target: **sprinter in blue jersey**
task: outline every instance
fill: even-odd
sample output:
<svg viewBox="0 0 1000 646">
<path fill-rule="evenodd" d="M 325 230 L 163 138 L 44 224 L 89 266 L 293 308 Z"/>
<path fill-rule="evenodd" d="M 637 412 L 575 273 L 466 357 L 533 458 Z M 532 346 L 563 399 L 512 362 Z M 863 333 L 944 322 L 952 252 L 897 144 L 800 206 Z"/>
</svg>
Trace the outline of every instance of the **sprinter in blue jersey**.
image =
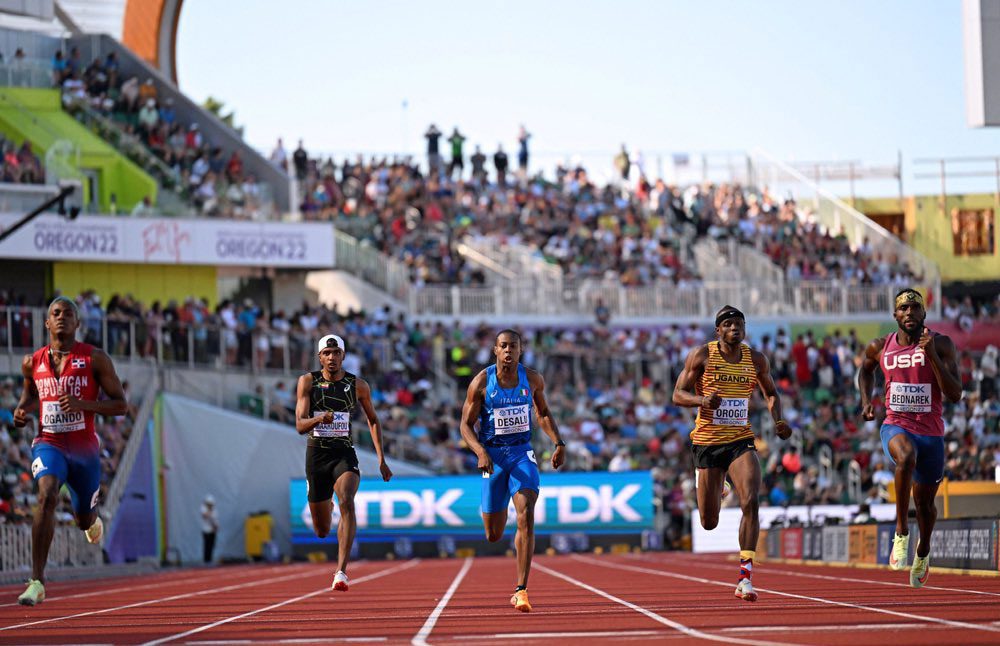
<svg viewBox="0 0 1000 646">
<path fill-rule="evenodd" d="M 502 538 L 507 520 L 509 502 L 512 497 L 517 516 L 517 532 L 515 538 L 518 572 L 517 584 L 510 603 L 520 612 L 531 612 L 526 589 L 534 546 L 534 510 L 539 490 L 539 472 L 531 441 L 535 415 L 542 429 L 556 445 L 550 462 L 555 470 L 561 467 L 565 458 L 565 446 L 544 395 L 544 379 L 540 374 L 519 364 L 522 338 L 518 332 L 506 328 L 496 336 L 494 348 L 497 363 L 481 371 L 469 385 L 461 422 L 461 434 L 468 446 L 478 457 L 478 467 L 483 476 L 482 497 L 482 513 L 487 540 L 495 543 Z M 474 427 L 479 422 L 478 434 Z"/>
</svg>

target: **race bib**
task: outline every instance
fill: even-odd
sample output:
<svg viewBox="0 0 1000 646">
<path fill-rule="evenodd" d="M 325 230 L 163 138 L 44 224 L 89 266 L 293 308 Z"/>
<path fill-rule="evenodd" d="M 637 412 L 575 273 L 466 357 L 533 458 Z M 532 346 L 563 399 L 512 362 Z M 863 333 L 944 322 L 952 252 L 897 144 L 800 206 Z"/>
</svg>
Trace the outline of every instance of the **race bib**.
<svg viewBox="0 0 1000 646">
<path fill-rule="evenodd" d="M 313 437 L 350 437 L 350 414 L 347 412 L 333 412 L 333 421 L 327 424 L 322 423 L 313 428 Z M 312 415 L 317 416 L 324 412 L 313 412 Z"/>
<path fill-rule="evenodd" d="M 51 433 L 64 433 L 68 432 L 81 431 L 86 429 L 86 425 L 83 411 L 63 411 L 58 401 L 44 401 L 42 404 L 42 417 L 41 424 L 44 431 Z"/>
<path fill-rule="evenodd" d="M 887 406 L 891 411 L 901 413 L 927 413 L 931 411 L 932 393 L 931 384 L 927 383 L 916 384 L 892 382 L 889 389 Z"/>
<path fill-rule="evenodd" d="M 722 398 L 722 402 L 718 408 L 713 411 L 712 423 L 718 425 L 731 426 L 745 426 L 749 424 L 749 398 Z"/>
<path fill-rule="evenodd" d="M 530 431 L 529 407 L 528 403 L 523 405 L 506 407 L 494 409 L 494 435 L 502 435 L 518 433 Z"/>
</svg>

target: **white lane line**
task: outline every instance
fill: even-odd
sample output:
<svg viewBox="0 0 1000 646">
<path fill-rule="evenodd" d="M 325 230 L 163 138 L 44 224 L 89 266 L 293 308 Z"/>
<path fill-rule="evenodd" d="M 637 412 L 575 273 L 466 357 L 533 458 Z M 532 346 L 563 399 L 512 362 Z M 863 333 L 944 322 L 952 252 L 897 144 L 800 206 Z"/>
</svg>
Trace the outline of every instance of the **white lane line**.
<svg viewBox="0 0 1000 646">
<path fill-rule="evenodd" d="M 144 643 L 142 646 L 152 646 L 179 639 L 211 629 L 228 623 L 313 597 L 322 594 L 330 592 L 330 587 L 325 587 L 318 590 L 255 610 L 247 612 L 220 620 L 186 631 Z M 415 558 L 414 560 L 391 567 L 356 579 L 349 583 L 353 586 L 415 566 L 420 560 Z"/>
<path fill-rule="evenodd" d="M 236 579 L 254 573 L 248 568 L 244 568 L 238 571 L 233 570 L 230 576 L 220 576 L 219 572 L 210 575 L 189 573 L 185 573 L 181 576 L 166 578 L 153 583 L 116 588 L 107 588 L 90 592 L 51 596 L 47 595 L 44 603 L 48 606 L 55 602 L 70 599 L 76 599 L 109 594 L 116 594 L 146 589 L 163 587 L 168 585 L 181 584 L 187 585 L 205 580 Z M 20 605 L 16 602 L 0 604 L 0 608 Z M 267 571 L 278 569 L 270 566 Z M 77 583 L 86 583 L 79 580 Z"/>
<path fill-rule="evenodd" d="M 667 618 L 652 612 L 647 609 L 614 596 L 604 591 L 540 564 L 536 563 L 534 567 L 544 572 L 587 590 L 607 599 L 636 611 L 661 624 L 666 625 L 689 636 L 707 640 L 733 644 L 745 644 L 757 646 L 761 645 L 772 646 L 789 646 L 788 642 L 777 642 L 742 639 L 728 636 L 724 637 L 703 632 Z"/>
<path fill-rule="evenodd" d="M 252 640 L 218 640 L 192 641 L 184 642 L 184 644 L 192 646 L 234 646 L 248 644 L 312 644 L 319 643 L 323 644 L 330 643 L 359 643 L 382 642 L 388 641 L 388 638 L 384 636 L 374 636 L 372 637 L 360 637 L 338 638 L 327 637 L 321 638 L 270 639 L 258 641 Z"/>
<path fill-rule="evenodd" d="M 255 580 L 249 582 L 170 596 L 103 609 L 55 617 L 8 626 L 0 627 L 0 631 L 10 630 L 82 617 L 102 614 L 122 610 L 208 594 L 223 592 L 270 583 L 278 582 L 301 576 L 303 567 L 297 567 L 294 573 L 272 578 Z"/>
<path fill-rule="evenodd" d="M 905 583 L 858 578 L 837 576 L 781 569 L 772 567 L 764 561 L 761 566 L 764 571 L 791 576 L 850 583 L 859 583 L 897 587 L 910 588 L 909 584 Z M 922 589 L 929 590 L 963 593 L 977 595 L 1000 597 L 1000 592 L 993 592 L 987 591 L 925 585 Z M 653 558 L 648 558 L 643 555 L 631 555 L 628 557 L 648 562 L 668 564 L 666 560 Z M 698 566 L 716 569 L 732 569 L 715 562 L 701 561 Z"/>
<path fill-rule="evenodd" d="M 466 575 L 472 564 L 473 559 L 467 557 L 462 567 L 438 604 L 428 617 L 424 624 L 420 630 L 411 641 L 412 646 L 428 646 L 426 639 L 431 633 L 438 619 Z"/>
<path fill-rule="evenodd" d="M 1000 632 L 1000 628 L 986 625 L 919 615 L 869 606 L 804 595 L 757 587 L 757 591 L 793 598 L 890 615 L 924 622 L 937 623 L 953 627 L 990 632 Z M 616 568 L 701 583 L 731 587 L 732 583 L 718 581 L 647 568 L 629 565 L 618 562 L 610 562 L 606 563 L 587 557 L 571 555 L 574 559 L 603 567 Z"/>
</svg>

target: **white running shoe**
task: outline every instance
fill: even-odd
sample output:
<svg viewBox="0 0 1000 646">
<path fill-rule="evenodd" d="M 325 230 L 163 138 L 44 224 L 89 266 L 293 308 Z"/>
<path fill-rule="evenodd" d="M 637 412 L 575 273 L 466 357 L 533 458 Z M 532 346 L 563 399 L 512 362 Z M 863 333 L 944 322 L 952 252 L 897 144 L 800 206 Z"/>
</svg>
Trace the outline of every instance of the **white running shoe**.
<svg viewBox="0 0 1000 646">
<path fill-rule="evenodd" d="M 44 586 L 39 580 L 31 579 L 28 583 L 26 590 L 17 598 L 20 605 L 33 606 L 42 602 L 45 598 L 45 591 Z"/>
<path fill-rule="evenodd" d="M 910 573 L 910 585 L 914 588 L 920 588 L 924 586 L 929 576 L 929 554 L 925 557 L 920 557 L 915 554 Z M 918 546 L 919 549 L 919 541 Z"/>
<path fill-rule="evenodd" d="M 909 535 L 903 536 L 894 533 L 893 546 L 889 558 L 889 568 L 896 571 L 902 570 L 906 568 L 906 564 L 908 552 Z"/>
<path fill-rule="evenodd" d="M 748 578 L 744 578 L 739 581 L 735 591 L 735 596 L 740 599 L 747 601 L 754 602 L 758 599 L 758 595 L 753 588 L 751 580 Z"/>
<path fill-rule="evenodd" d="M 337 571 L 334 578 L 332 586 L 333 590 L 345 592 L 349 590 L 349 581 L 347 575 L 342 571 Z"/>
<path fill-rule="evenodd" d="M 88 542 L 92 544 L 99 544 L 103 536 L 104 525 L 100 516 L 98 516 L 93 523 L 85 532 Z"/>
</svg>

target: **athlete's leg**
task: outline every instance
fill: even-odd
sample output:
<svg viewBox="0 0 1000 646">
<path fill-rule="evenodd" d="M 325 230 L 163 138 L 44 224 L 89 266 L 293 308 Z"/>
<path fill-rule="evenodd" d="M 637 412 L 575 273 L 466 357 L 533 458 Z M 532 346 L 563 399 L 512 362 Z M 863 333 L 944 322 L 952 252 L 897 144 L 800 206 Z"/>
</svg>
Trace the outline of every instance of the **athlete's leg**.
<svg viewBox="0 0 1000 646">
<path fill-rule="evenodd" d="M 502 539 L 507 521 L 510 496 L 509 486 L 510 480 L 509 473 L 500 462 L 503 457 L 501 451 L 490 451 L 493 462 L 493 473 L 489 475 L 484 474 L 482 482 L 481 501 L 482 514 L 486 538 L 490 542 L 497 542 Z"/>
<path fill-rule="evenodd" d="M 910 439 L 916 450 L 916 461 L 913 473 L 914 484 L 912 490 L 920 538 L 916 550 L 916 556 L 923 558 L 929 555 L 931 538 L 937 515 L 935 500 L 939 484 L 944 474 L 944 439 L 938 437 L 918 436 Z"/>
<path fill-rule="evenodd" d="M 498 512 L 486 513 L 482 513 L 486 537 L 489 542 L 497 542 L 502 539 L 507 520 L 507 510 Z"/>
<path fill-rule="evenodd" d="M 916 550 L 916 556 L 925 557 L 929 554 L 931 543 L 931 537 L 936 520 L 937 514 L 935 499 L 939 483 L 935 482 L 930 484 L 914 483 L 912 488 L 913 498 L 916 510 L 916 518 L 919 531 L 919 540 Z"/>
<path fill-rule="evenodd" d="M 59 499 L 60 482 L 55 475 L 47 475 L 38 479 L 38 503 L 33 516 L 32 537 L 32 578 L 44 582 L 44 571 L 54 533 L 55 520 L 54 515 Z"/>
<path fill-rule="evenodd" d="M 66 483 L 71 495 L 75 517 L 78 527 L 85 531 L 91 528 L 98 518 L 97 504 L 100 485 L 101 467 L 99 453 L 91 456 L 78 456 L 72 455 L 67 457 L 67 472 Z"/>
<path fill-rule="evenodd" d="M 345 572 L 356 532 L 356 517 L 354 500 L 360 483 L 360 478 L 358 474 L 352 471 L 346 471 L 337 478 L 334 484 L 334 489 L 339 503 L 340 519 L 338 526 L 338 571 Z"/>
<path fill-rule="evenodd" d="M 314 531 L 317 537 L 322 538 L 328 536 L 331 529 L 332 519 L 332 499 L 327 501 L 314 502 L 310 501 L 309 506 L 313 524 Z"/>
<path fill-rule="evenodd" d="M 711 467 L 713 468 L 697 468 L 697 499 L 700 521 L 704 529 L 711 530 L 718 526 L 719 518 L 719 513 L 721 505 L 721 499 L 726 473 L 724 469 Z"/>
<path fill-rule="evenodd" d="M 758 501 L 761 482 L 761 471 L 758 457 L 756 451 L 750 450 L 738 456 L 730 465 L 728 471 L 740 501 L 742 516 L 739 533 L 739 542 L 741 551 L 746 550 L 755 551 L 759 534 Z M 717 510 L 720 503 L 719 497 L 715 496 Z"/>
<path fill-rule="evenodd" d="M 518 573 L 517 586 L 527 586 L 530 568 L 535 546 L 534 513 L 538 492 L 530 489 L 522 489 L 512 497 L 517 514 L 517 531 L 515 537 L 515 543 Z"/>
<path fill-rule="evenodd" d="M 909 532 L 908 517 L 913 472 L 916 464 L 916 452 L 910 439 L 905 432 L 899 432 L 889 438 L 887 444 L 889 454 L 895 464 L 894 484 L 896 499 L 896 535 L 907 536 Z"/>
</svg>

